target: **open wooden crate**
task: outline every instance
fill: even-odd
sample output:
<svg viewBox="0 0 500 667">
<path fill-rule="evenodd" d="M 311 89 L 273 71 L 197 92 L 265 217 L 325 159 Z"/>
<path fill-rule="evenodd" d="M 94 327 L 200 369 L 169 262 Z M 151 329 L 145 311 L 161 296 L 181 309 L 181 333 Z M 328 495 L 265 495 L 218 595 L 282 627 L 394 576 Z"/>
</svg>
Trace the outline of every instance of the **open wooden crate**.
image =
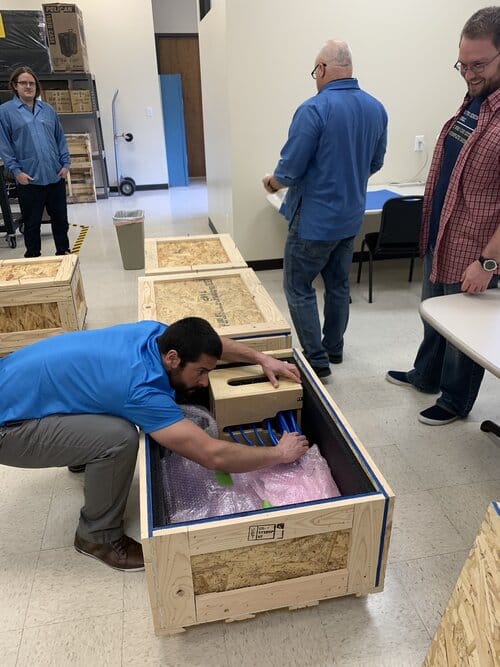
<svg viewBox="0 0 500 667">
<path fill-rule="evenodd" d="M 4 355 L 26 345 L 55 334 L 82 329 L 85 320 L 87 309 L 77 254 L 43 258 L 0 260 L 0 355 Z"/>
<path fill-rule="evenodd" d="M 210 322 L 219 335 L 239 340 L 251 347 L 261 351 L 291 348 L 291 328 L 252 269 L 244 268 L 139 278 L 138 320 L 157 320 L 168 324 L 187 316 L 196 316 L 204 318 Z"/>
<path fill-rule="evenodd" d="M 145 238 L 145 275 L 161 275 L 185 272 L 213 270 L 236 268 L 245 268 L 247 265 L 229 234 L 206 235 L 154 238 Z"/>
<path fill-rule="evenodd" d="M 300 420 L 302 429 L 311 443 L 317 443 L 332 472 L 342 495 L 335 498 L 177 524 L 171 524 L 160 481 L 161 459 L 169 453 L 148 437 L 140 446 L 140 478 L 141 534 L 145 560 L 146 574 L 156 634 L 170 634 L 182 631 L 189 626 L 220 620 L 230 621 L 251 618 L 258 612 L 285 607 L 292 609 L 316 605 L 320 600 L 353 594 L 362 595 L 383 590 L 391 527 L 394 498 L 393 493 L 340 411 L 299 351 L 288 357 L 297 363 L 303 379 L 303 398 Z"/>
</svg>

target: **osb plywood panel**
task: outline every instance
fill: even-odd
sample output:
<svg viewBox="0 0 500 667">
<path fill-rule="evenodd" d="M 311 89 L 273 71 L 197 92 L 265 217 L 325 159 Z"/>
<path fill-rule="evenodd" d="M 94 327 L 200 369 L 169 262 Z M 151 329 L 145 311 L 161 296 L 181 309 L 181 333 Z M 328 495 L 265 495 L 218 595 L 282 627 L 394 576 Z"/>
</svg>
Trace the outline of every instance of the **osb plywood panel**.
<svg viewBox="0 0 500 667">
<path fill-rule="evenodd" d="M 467 666 L 492 667 L 500 665 L 500 518 L 493 503 L 488 510 L 472 549 L 463 568 L 425 660 L 424 667 L 463 667 Z"/>
<path fill-rule="evenodd" d="M 52 262 L 20 263 L 18 264 L 0 265 L 0 281 L 14 281 L 27 278 L 31 279 L 40 278 L 55 278 L 60 267 L 59 263 Z"/>
<path fill-rule="evenodd" d="M 166 282 L 155 282 L 154 287 L 157 312 L 157 320 L 165 322 L 172 322 L 183 317 L 194 316 L 202 317 L 209 321 L 214 327 L 260 323 L 264 324 L 265 320 L 243 280 L 238 276 L 226 276 L 218 278 L 205 278 L 180 280 Z"/>
<path fill-rule="evenodd" d="M 219 239 L 205 239 L 207 240 L 185 241 L 160 241 L 157 243 L 158 261 L 158 267 L 179 266 L 186 266 L 204 264 L 220 264 L 229 262 L 230 260 Z"/>
<path fill-rule="evenodd" d="M 232 590 L 250 586 L 255 586 L 346 568 L 350 530 L 318 534 L 256 546 L 233 549 L 194 556 L 191 559 L 195 595 Z"/>
<path fill-rule="evenodd" d="M 58 304 L 53 302 L 32 304 L 25 305 L 0 307 L 0 330 L 1 334 L 22 331 L 33 331 L 39 329 L 51 329 L 61 327 L 61 319 Z"/>
</svg>

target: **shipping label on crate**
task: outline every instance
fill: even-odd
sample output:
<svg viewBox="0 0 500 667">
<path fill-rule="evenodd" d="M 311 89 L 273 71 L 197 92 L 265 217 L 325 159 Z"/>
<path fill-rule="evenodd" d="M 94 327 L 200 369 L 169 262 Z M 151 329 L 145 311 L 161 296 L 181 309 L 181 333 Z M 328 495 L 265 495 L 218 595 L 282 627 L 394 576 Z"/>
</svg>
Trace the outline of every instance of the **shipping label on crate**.
<svg viewBox="0 0 500 667">
<path fill-rule="evenodd" d="M 284 539 L 285 523 L 276 523 L 274 524 L 263 524 L 249 527 L 248 537 L 248 541 L 259 541 L 280 540 Z"/>
</svg>

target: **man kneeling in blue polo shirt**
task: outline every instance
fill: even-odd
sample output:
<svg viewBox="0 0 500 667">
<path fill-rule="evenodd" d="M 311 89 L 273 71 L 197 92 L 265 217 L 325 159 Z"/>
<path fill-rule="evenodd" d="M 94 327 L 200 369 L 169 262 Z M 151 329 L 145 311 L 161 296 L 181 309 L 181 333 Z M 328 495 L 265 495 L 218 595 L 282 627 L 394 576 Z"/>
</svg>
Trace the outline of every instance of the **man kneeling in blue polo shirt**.
<svg viewBox="0 0 500 667">
<path fill-rule="evenodd" d="M 284 433 L 277 447 L 267 448 L 245 447 L 213 438 L 186 418 L 176 402 L 176 391 L 187 393 L 208 385 L 208 375 L 220 359 L 260 364 L 274 387 L 278 385 L 277 375 L 300 382 L 299 369 L 229 339 L 220 338 L 205 319 L 189 317 L 167 326 L 153 320 L 100 329 L 62 334 L 23 348 L 0 360 L 0 464 L 25 468 L 37 468 L 85 465 L 85 497 L 75 538 L 75 550 L 98 559 L 117 570 L 131 571 L 143 569 L 144 563 L 141 545 L 123 533 L 123 515 L 134 472 L 138 445 L 138 427 L 160 444 L 208 468 L 234 472 L 245 472 L 298 459 L 309 447 L 306 438 L 296 433 Z"/>
</svg>

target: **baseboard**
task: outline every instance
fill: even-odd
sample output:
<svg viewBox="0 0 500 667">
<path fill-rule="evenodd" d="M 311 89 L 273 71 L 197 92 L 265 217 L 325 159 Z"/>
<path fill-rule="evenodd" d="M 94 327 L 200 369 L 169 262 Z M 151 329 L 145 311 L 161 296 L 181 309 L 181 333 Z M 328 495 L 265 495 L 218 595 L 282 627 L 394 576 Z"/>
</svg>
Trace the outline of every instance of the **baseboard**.
<svg viewBox="0 0 500 667">
<path fill-rule="evenodd" d="M 277 258 L 275 259 L 260 260 L 248 261 L 247 263 L 249 267 L 257 271 L 281 269 L 283 269 L 283 258 Z"/>
</svg>

